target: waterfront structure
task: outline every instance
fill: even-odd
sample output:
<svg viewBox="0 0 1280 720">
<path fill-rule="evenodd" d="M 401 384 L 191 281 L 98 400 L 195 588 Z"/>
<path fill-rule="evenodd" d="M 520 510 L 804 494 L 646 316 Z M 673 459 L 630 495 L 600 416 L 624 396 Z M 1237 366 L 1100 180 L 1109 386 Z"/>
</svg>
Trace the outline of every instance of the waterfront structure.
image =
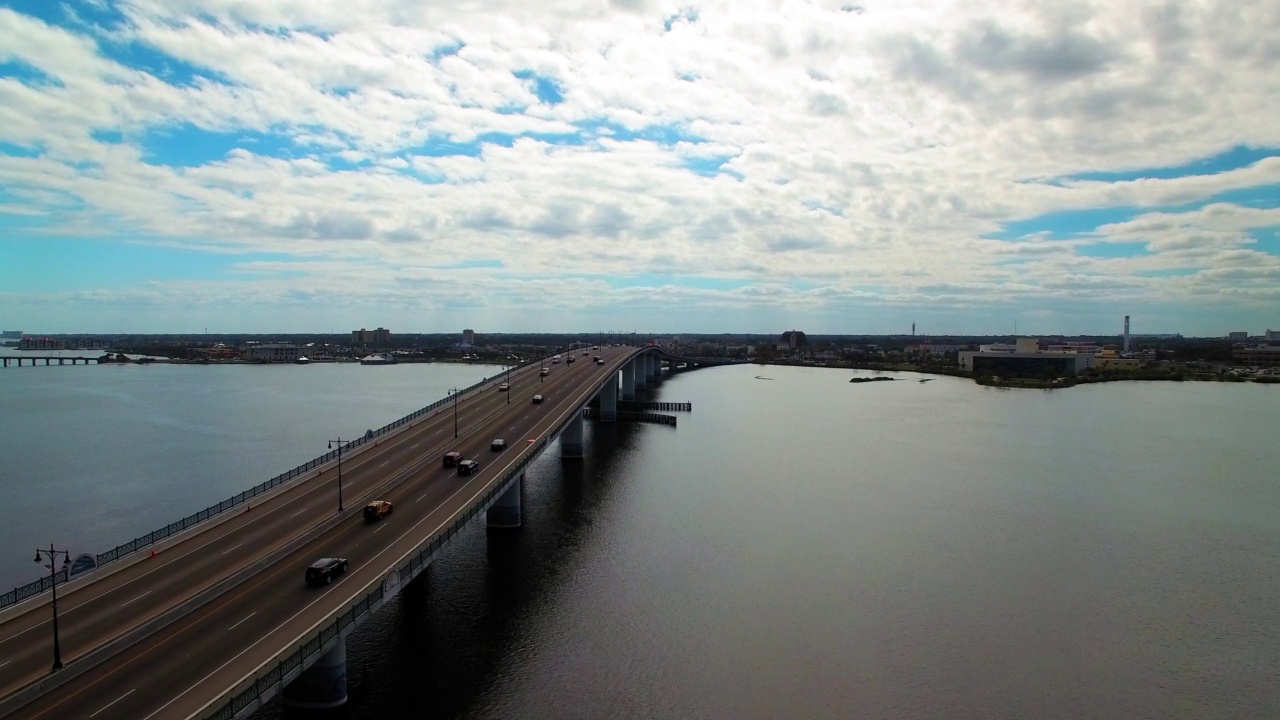
<svg viewBox="0 0 1280 720">
<path fill-rule="evenodd" d="M 1139 368 L 1141 364 L 1141 359 L 1134 357 L 1128 357 L 1120 354 L 1113 350 L 1103 350 L 1092 357 L 1092 367 L 1100 371 L 1115 370 L 1135 370 Z"/>
<path fill-rule="evenodd" d="M 1275 367 L 1280 366 L 1280 345 L 1259 345 L 1255 346 L 1233 348 L 1233 360 L 1236 365 L 1256 367 Z"/>
<path fill-rule="evenodd" d="M 352 331 L 352 344 L 363 346 L 371 345 L 378 346 L 385 346 L 390 344 L 391 340 L 391 332 L 387 329 L 379 327 L 374 330 L 369 330 L 363 329 Z"/>
<path fill-rule="evenodd" d="M 301 354 L 302 347 L 287 343 L 268 343 L 266 344 L 248 346 L 245 351 L 245 359 L 251 362 L 267 363 L 282 362 L 297 362 Z"/>
<path fill-rule="evenodd" d="M 66 342 L 60 339 L 45 337 L 37 337 L 23 336 L 19 343 L 19 349 L 26 350 L 61 350 L 66 349 Z"/>
<path fill-rule="evenodd" d="M 1038 377 L 1047 372 L 1065 376 L 1080 372 L 1093 366 L 1093 354 L 1070 351 L 1042 351 L 1036 338 L 1020 338 L 1012 345 L 1001 343 L 981 345 L 979 351 L 962 351 L 958 353 L 958 362 L 961 369 L 980 375 L 1015 377 Z"/>
<path fill-rule="evenodd" d="M 23 331 L 19 330 L 8 330 L 4 331 L 0 331 L 0 339 L 11 339 L 20 340 L 23 336 Z"/>
</svg>

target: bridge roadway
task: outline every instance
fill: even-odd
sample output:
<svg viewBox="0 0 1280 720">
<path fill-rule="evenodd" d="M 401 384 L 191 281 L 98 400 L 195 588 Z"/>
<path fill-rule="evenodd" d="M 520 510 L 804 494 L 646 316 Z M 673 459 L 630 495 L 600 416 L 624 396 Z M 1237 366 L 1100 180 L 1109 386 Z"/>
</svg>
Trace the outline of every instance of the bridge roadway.
<svg viewBox="0 0 1280 720">
<path fill-rule="evenodd" d="M 319 621 L 331 615 L 354 592 L 386 574 L 396 560 L 431 537 L 528 450 L 531 440 L 549 431 L 561 417 L 584 404 L 611 372 L 615 376 L 634 349 L 603 347 L 596 351 L 607 363 L 600 367 L 578 353 L 574 365 L 555 364 L 541 383 L 537 364 L 512 372 L 510 393 L 495 389 L 505 374 L 460 400 L 457 411 L 460 438 L 453 440 L 454 413 L 451 405 L 343 458 L 342 477 L 345 512 L 337 514 L 336 464 L 326 466 L 228 520 L 192 534 L 154 556 L 112 573 L 109 565 L 100 579 L 58 595 L 59 621 L 65 673 L 72 672 L 78 659 L 205 592 L 216 595 L 197 609 L 11 713 L 12 718 L 128 718 L 134 720 L 189 717 Z M 53 645 L 47 594 L 0 624 L 0 699 L 49 674 Z M 303 583 L 304 568 L 316 558 L 327 556 L 348 557 L 351 570 L 327 587 L 312 590 Z M 442 453 L 455 449 L 482 462 L 479 474 L 465 479 L 441 465 Z M 364 504 L 371 499 L 392 500 L 395 512 L 379 523 L 366 524 L 360 516 Z M 488 442 L 499 436 L 509 442 L 506 451 L 492 453 Z M 533 394 L 544 394 L 543 404 L 532 404 Z"/>
</svg>

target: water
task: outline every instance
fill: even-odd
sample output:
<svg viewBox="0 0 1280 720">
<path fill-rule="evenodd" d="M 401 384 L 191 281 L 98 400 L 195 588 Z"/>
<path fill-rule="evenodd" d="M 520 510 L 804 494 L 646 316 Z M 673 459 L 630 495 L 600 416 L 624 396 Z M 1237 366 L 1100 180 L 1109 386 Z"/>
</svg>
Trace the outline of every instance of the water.
<svg viewBox="0 0 1280 720">
<path fill-rule="evenodd" d="M 853 385 L 846 370 L 738 367 L 688 373 L 663 385 L 661 399 L 693 401 L 678 427 L 588 425 L 588 458 L 568 463 L 549 453 L 527 475 L 524 530 L 490 537 L 476 524 L 407 592 L 349 639 L 350 718 L 845 718 L 1171 718 L 1280 717 L 1280 450 L 1273 439 L 1280 416 L 1280 395 L 1272 385 L 1111 383 L 1047 392 L 985 389 L 955 378 Z M 175 468 L 201 455 L 187 425 L 152 425 L 151 414 L 206 417 L 207 396 L 188 398 L 182 387 L 204 387 L 209 370 L 230 371 L 221 388 L 239 387 L 247 400 L 217 406 L 241 423 L 285 424 L 288 404 L 344 406 L 356 433 L 382 424 L 443 394 L 438 391 L 400 407 L 410 386 L 441 387 L 434 375 L 465 367 L 331 368 L 346 389 L 336 397 L 309 368 L 192 368 L 165 392 L 117 417 L 120 427 L 145 422 Z M 217 436 L 202 443 L 252 483 L 317 453 L 295 454 L 265 470 L 250 432 L 230 454 Z M 69 369 L 42 393 L 68 416 L 83 412 L 83 394 L 66 383 L 87 368 Z M 28 432 L 22 445 L 10 444 L 9 374 L 0 377 L 6 458 L 57 440 L 45 432 Z M 118 442 L 87 451 L 77 436 L 68 462 L 108 464 Z M 383 396 L 365 383 L 406 383 Z M 7 499 L 0 506 L 5 534 L 14 514 Z M 274 705 L 257 718 L 286 715 Z M 319 437 L 348 429 L 321 427 Z M 104 368 L 152 373 L 155 368 Z"/>
</svg>

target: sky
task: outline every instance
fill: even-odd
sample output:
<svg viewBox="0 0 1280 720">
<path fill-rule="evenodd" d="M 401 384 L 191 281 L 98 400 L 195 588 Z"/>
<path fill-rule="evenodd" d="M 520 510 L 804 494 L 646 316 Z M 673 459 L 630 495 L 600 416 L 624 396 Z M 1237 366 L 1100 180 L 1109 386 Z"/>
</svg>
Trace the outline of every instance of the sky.
<svg viewBox="0 0 1280 720">
<path fill-rule="evenodd" d="M 884 1 L 661 2 L 645 0 L 424 2 L 420 0 L 0 0 L 0 328 L 39 333 L 340 333 L 381 326 L 396 332 L 713 332 L 865 334 L 1007 334 L 1119 334 L 1126 313 L 1135 332 L 1215 336 L 1280 327 L 1280 3 L 1270 0 L 1144 2 Z"/>
</svg>

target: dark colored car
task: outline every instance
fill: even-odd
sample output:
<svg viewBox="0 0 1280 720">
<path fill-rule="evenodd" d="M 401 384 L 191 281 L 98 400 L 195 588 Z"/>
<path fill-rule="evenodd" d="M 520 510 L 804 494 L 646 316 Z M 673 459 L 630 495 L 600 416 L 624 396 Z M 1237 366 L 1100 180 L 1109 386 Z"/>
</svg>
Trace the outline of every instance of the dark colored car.
<svg viewBox="0 0 1280 720">
<path fill-rule="evenodd" d="M 478 461 L 469 459 L 458 462 L 457 467 L 459 475 L 466 476 L 472 475 L 478 472 L 480 465 Z"/>
<path fill-rule="evenodd" d="M 454 468 L 463 458 L 462 453 L 455 451 L 451 451 L 444 454 L 443 459 L 443 468 Z"/>
<path fill-rule="evenodd" d="M 332 557 L 319 559 L 307 568 L 305 578 L 308 585 L 316 586 L 329 584 L 338 576 L 346 572 L 348 568 L 348 560 L 344 558 L 337 558 Z"/>
</svg>

